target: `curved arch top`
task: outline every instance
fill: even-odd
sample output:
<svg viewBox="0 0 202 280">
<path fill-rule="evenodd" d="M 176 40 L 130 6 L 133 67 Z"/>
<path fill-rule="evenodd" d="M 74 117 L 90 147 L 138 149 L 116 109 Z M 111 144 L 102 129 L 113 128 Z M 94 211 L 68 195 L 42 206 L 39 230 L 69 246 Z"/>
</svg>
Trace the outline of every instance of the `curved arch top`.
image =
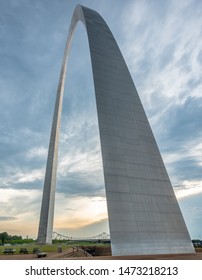
<svg viewBox="0 0 202 280">
<path fill-rule="evenodd" d="M 112 255 L 126 255 L 168 253 L 190 253 L 194 252 L 190 238 L 167 173 L 154 137 L 147 118 L 132 79 L 120 50 L 109 28 L 101 16 L 96 12 L 88 8 L 78 5 L 74 11 L 69 30 L 58 87 L 49 146 L 39 226 L 38 239 L 38 244 L 52 243 L 52 236 L 57 164 L 59 136 L 64 88 L 68 56 L 74 31 L 78 21 L 82 21 L 86 28 L 89 44 L 93 74 L 102 156 L 109 221 L 112 250 Z"/>
</svg>

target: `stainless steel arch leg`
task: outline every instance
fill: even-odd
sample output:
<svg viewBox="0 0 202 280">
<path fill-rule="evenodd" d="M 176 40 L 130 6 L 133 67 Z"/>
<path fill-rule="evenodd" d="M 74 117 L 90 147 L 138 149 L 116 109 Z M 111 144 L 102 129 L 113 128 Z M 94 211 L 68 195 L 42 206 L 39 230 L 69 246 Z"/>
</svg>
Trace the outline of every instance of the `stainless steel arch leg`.
<svg viewBox="0 0 202 280">
<path fill-rule="evenodd" d="M 113 255 L 161 254 L 172 253 L 192 253 L 194 250 L 182 215 L 162 159 L 147 118 L 130 74 L 117 44 L 106 23 L 98 13 L 83 6 L 77 6 L 73 15 L 66 46 L 57 94 L 50 141 L 45 179 L 38 238 L 38 244 L 51 243 L 52 239 L 57 160 L 62 104 L 68 54 L 74 29 L 79 19 L 85 25 L 88 37 L 91 57 L 100 135 L 103 165 L 108 211 L 112 250 Z"/>
</svg>

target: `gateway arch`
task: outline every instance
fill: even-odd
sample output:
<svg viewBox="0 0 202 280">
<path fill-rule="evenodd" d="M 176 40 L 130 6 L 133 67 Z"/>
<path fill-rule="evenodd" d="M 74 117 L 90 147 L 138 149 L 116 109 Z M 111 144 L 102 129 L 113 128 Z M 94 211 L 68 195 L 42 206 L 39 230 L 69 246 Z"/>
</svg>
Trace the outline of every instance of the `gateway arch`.
<svg viewBox="0 0 202 280">
<path fill-rule="evenodd" d="M 58 150 L 61 116 L 66 70 L 69 51 L 73 34 L 78 21 L 82 21 L 86 29 L 88 38 L 92 65 L 101 146 L 103 167 L 108 213 L 112 252 L 113 255 L 163 254 L 170 253 L 193 253 L 194 251 L 191 240 L 162 159 L 147 118 L 132 79 L 120 50 L 111 32 L 104 20 L 97 12 L 82 6 L 78 5 L 73 13 L 65 50 L 58 88 L 52 125 L 44 185 L 38 236 L 38 244 L 52 243 L 52 239 L 55 193 Z"/>
</svg>

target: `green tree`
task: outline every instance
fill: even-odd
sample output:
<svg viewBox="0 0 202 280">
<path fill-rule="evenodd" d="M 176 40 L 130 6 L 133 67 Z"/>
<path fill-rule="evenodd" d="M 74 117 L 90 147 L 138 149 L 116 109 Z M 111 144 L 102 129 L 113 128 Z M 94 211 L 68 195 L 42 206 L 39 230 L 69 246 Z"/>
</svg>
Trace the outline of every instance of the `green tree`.
<svg viewBox="0 0 202 280">
<path fill-rule="evenodd" d="M 0 234 L 0 238 L 2 245 L 4 245 L 6 241 L 10 239 L 10 237 L 7 232 L 3 232 L 1 233 Z"/>
<path fill-rule="evenodd" d="M 22 240 L 22 236 L 13 235 L 12 237 L 11 235 L 11 240 Z"/>
</svg>

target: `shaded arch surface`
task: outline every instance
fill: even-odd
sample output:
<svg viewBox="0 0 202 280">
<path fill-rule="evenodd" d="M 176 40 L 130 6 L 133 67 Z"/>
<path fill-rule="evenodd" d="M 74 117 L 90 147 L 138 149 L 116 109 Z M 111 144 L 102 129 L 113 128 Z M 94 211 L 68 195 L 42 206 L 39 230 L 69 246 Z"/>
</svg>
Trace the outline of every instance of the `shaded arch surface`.
<svg viewBox="0 0 202 280">
<path fill-rule="evenodd" d="M 82 21 L 86 29 L 88 37 L 93 74 L 102 154 L 103 166 L 112 250 L 112 255 L 126 255 L 172 253 L 190 253 L 194 252 L 190 237 L 159 151 L 147 118 L 132 79 L 120 50 L 108 26 L 98 13 L 85 7 L 78 5 L 74 11 L 67 40 L 58 88 L 52 126 L 44 185 L 38 236 L 38 244 L 52 243 L 52 239 L 55 193 L 58 150 L 62 105 L 68 56 L 73 34 L 78 21 Z"/>
</svg>

